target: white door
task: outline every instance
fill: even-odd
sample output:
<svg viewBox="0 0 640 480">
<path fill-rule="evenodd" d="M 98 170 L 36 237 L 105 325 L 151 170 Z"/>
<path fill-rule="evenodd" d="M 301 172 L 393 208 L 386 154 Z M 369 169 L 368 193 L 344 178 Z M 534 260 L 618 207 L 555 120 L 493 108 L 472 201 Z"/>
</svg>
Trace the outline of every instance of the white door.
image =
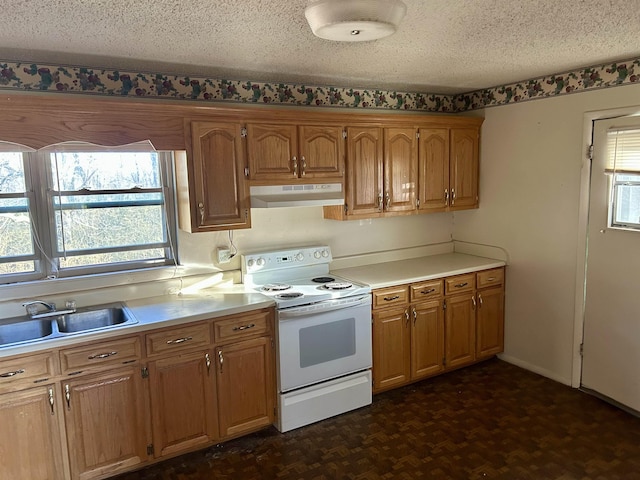
<svg viewBox="0 0 640 480">
<path fill-rule="evenodd" d="M 594 152 L 592 165 L 587 253 L 587 263 L 582 378 L 581 382 L 583 386 L 640 412 L 640 230 L 629 230 L 610 228 L 608 223 L 611 175 L 604 172 L 607 153 L 607 133 L 611 127 L 629 128 L 633 126 L 640 128 L 640 117 L 625 117 L 616 119 L 599 120 L 594 122 Z M 637 211 L 632 215 L 636 222 L 640 222 L 636 216 L 640 209 L 638 193 L 640 186 L 625 187 L 627 203 L 632 192 L 631 205 Z"/>
</svg>

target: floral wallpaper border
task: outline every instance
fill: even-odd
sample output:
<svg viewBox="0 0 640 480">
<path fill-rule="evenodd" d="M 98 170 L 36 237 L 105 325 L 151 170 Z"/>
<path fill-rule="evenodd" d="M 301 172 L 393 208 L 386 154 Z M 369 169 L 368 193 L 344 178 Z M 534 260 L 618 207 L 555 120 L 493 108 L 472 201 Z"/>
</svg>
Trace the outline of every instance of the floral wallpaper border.
<svg viewBox="0 0 640 480">
<path fill-rule="evenodd" d="M 588 67 L 577 70 L 456 95 L 446 95 L 382 90 L 242 81 L 152 73 L 128 72 L 79 66 L 48 65 L 19 62 L 0 61 L 0 90 L 53 92 L 143 98 L 169 98 L 198 101 L 275 104 L 285 104 L 301 106 L 338 107 L 361 109 L 382 109 L 450 113 L 455 113 L 590 90 L 636 83 L 640 83 L 640 58 Z"/>
</svg>

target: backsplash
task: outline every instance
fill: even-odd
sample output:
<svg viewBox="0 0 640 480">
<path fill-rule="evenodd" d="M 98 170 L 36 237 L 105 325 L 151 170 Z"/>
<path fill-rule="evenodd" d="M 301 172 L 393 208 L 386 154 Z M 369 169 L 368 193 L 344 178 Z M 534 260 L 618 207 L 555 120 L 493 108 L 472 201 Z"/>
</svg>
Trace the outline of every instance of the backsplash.
<svg viewBox="0 0 640 480">
<path fill-rule="evenodd" d="M 18 62 L 0 61 L 0 90 L 55 92 L 90 95 L 173 99 L 212 102 L 251 103 L 365 109 L 380 109 L 448 113 L 454 113 L 567 94 L 640 82 L 640 58 L 587 67 L 572 71 L 456 95 L 449 95 L 329 86 L 319 86 L 218 79 L 145 72 L 129 72 L 80 66 L 47 65 Z"/>
</svg>

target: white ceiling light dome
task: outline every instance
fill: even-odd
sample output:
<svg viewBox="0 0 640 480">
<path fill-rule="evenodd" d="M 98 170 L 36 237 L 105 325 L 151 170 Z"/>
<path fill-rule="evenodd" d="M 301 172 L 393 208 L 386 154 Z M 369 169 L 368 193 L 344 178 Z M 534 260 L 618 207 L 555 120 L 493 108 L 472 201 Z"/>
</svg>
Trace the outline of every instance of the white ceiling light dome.
<svg viewBox="0 0 640 480">
<path fill-rule="evenodd" d="M 353 42 L 375 40 L 394 34 L 406 13 L 406 5 L 400 0 L 317 0 L 309 4 L 305 10 L 305 16 L 314 34 L 319 37 L 327 40 Z"/>
</svg>

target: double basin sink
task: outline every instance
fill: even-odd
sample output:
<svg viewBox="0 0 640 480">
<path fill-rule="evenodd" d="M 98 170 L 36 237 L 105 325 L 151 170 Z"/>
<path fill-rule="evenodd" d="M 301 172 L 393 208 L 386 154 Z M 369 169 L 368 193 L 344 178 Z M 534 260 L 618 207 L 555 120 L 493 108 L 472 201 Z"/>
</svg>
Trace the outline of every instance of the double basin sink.
<svg viewBox="0 0 640 480">
<path fill-rule="evenodd" d="M 64 337 L 70 335 L 87 332 L 108 329 L 137 323 L 137 320 L 123 303 L 111 303 L 103 305 L 81 308 L 71 313 L 62 313 L 58 315 L 53 312 L 45 318 L 34 319 L 27 315 L 0 320 L 0 348 L 6 346 Z"/>
</svg>

